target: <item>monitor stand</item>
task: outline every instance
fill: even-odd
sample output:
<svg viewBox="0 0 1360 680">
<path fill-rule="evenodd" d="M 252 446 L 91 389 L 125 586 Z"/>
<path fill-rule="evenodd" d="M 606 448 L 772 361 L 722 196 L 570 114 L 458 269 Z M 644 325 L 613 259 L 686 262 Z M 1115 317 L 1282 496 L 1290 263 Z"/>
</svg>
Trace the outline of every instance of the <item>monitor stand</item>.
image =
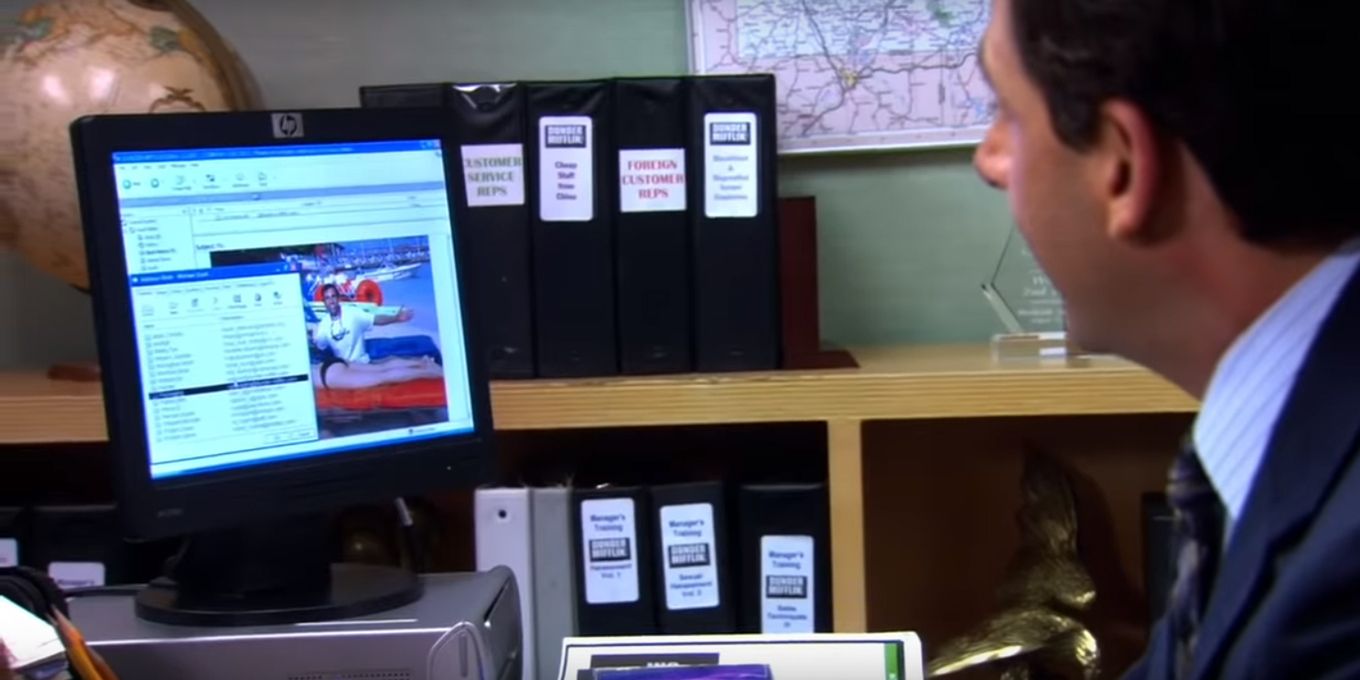
<svg viewBox="0 0 1360 680">
<path fill-rule="evenodd" d="M 421 582 L 412 571 L 397 567 L 360 564 L 331 564 L 330 526 L 325 517 L 302 516 L 282 518 L 274 523 L 196 534 L 186 539 L 185 545 L 168 570 L 168 578 L 155 581 L 136 596 L 136 616 L 149 621 L 171 625 L 220 627 L 268 625 L 340 619 L 366 615 L 413 603 L 422 596 Z"/>
</svg>

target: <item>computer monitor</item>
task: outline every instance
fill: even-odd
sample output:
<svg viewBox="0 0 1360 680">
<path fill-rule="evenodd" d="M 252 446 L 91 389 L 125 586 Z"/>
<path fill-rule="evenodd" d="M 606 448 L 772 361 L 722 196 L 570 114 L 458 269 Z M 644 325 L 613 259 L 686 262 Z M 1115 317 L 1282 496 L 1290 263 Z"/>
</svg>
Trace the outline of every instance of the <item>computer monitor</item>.
<svg viewBox="0 0 1360 680">
<path fill-rule="evenodd" d="M 472 487 L 487 478 L 493 455 L 488 390 L 469 307 L 463 242 L 451 207 L 461 179 L 446 115 L 419 109 L 339 109 L 292 112 L 202 113 L 92 116 L 72 122 L 71 132 L 95 314 L 109 440 L 125 533 L 134 538 L 189 536 L 165 583 L 148 586 L 136 598 L 139 616 L 168 624 L 251 625 L 358 615 L 408 603 L 421 595 L 416 575 L 391 567 L 330 564 L 326 514 L 344 505 L 440 489 Z"/>
</svg>

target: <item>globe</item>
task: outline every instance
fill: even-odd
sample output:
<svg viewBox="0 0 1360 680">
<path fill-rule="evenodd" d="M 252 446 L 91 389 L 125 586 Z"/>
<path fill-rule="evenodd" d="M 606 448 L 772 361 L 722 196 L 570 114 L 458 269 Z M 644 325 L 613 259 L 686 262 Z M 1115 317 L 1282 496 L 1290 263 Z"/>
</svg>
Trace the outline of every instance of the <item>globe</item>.
<svg viewBox="0 0 1360 680">
<path fill-rule="evenodd" d="M 0 50 L 0 239 L 35 267 L 85 291 L 89 285 L 69 137 L 69 123 L 82 115 L 104 113 L 202 112 L 258 108 L 259 96 L 254 81 L 241 60 L 199 13 L 182 0 L 50 0 L 32 5 L 19 16 L 13 37 Z"/>
</svg>

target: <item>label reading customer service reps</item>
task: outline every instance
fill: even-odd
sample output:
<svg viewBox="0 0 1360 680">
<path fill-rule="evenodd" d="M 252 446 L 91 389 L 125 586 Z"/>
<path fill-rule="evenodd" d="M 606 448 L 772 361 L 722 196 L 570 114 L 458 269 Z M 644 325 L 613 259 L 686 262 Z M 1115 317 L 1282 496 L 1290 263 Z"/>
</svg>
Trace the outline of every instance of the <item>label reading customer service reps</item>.
<svg viewBox="0 0 1360 680">
<path fill-rule="evenodd" d="M 523 164 L 523 144 L 481 144 L 477 145 L 463 145 L 461 149 L 464 171 L 468 207 L 516 206 L 525 204 Z"/>
<path fill-rule="evenodd" d="M 545 116 L 540 118 L 538 127 L 539 163 L 540 219 L 546 222 L 565 221 L 590 221 L 594 216 L 593 120 L 587 116 Z"/>
<path fill-rule="evenodd" d="M 660 511 L 663 574 L 667 610 L 680 610 L 717 607 L 720 603 L 716 564 L 718 558 L 713 525 L 713 506 L 707 502 L 662 507 Z"/>
<path fill-rule="evenodd" d="M 761 539 L 761 633 L 815 633 L 814 600 L 814 538 L 806 535 L 763 535 Z"/>
<path fill-rule="evenodd" d="M 636 529 L 634 500 L 627 498 L 584 500 L 581 505 L 581 528 L 582 542 L 581 551 L 585 567 L 585 599 L 588 604 L 605 604 L 635 602 L 639 599 L 639 579 L 636 550 Z"/>
<path fill-rule="evenodd" d="M 705 216 L 712 218 L 736 218 L 755 217 L 758 212 L 758 153 L 757 120 L 754 113 L 744 112 L 707 113 L 704 120 L 705 196 Z"/>
</svg>

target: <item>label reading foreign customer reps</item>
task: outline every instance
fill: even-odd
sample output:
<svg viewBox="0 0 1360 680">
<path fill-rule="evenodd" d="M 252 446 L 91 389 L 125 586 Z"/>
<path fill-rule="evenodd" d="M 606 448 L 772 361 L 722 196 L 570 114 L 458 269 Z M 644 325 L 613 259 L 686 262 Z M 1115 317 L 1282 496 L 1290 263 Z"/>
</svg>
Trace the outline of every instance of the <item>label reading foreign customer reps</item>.
<svg viewBox="0 0 1360 680">
<path fill-rule="evenodd" d="M 639 579 L 636 550 L 636 529 L 634 501 L 629 498 L 584 500 L 581 504 L 581 517 L 582 553 L 585 569 L 585 601 L 590 604 L 605 604 L 635 602 L 639 600 Z"/>
<path fill-rule="evenodd" d="M 753 112 L 716 112 L 706 114 L 704 120 L 704 156 L 705 216 L 712 218 L 749 218 L 758 215 L 758 139 L 757 118 Z"/>
<path fill-rule="evenodd" d="M 625 213 L 683 211 L 686 207 L 685 150 L 678 148 L 658 148 L 654 149 L 627 149 L 619 151 L 620 210 Z"/>
<path fill-rule="evenodd" d="M 663 568 L 666 606 L 668 610 L 680 610 L 717 607 L 720 603 L 720 594 L 717 579 L 716 561 L 718 557 L 713 524 L 713 507 L 708 502 L 661 507 L 660 513 Z"/>
<path fill-rule="evenodd" d="M 761 633 L 814 633 L 814 538 L 807 535 L 766 535 L 761 537 Z"/>
</svg>

